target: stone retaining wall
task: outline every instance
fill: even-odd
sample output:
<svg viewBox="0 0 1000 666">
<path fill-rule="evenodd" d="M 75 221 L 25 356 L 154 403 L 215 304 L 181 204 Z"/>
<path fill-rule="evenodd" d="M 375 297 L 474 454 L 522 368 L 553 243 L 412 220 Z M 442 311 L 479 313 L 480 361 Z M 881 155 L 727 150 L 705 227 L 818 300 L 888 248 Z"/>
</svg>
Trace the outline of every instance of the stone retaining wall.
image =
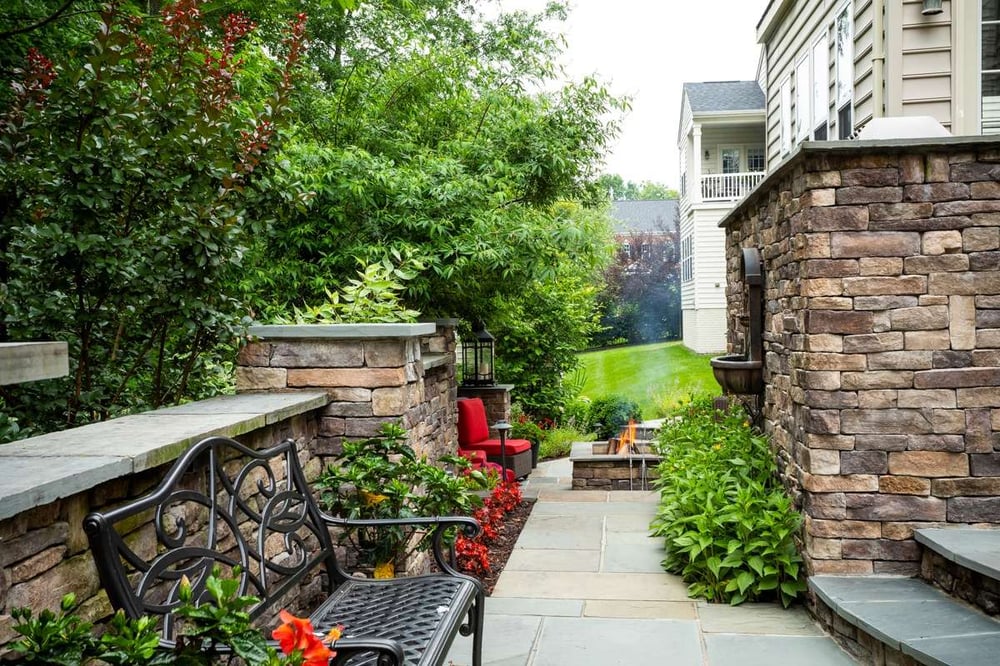
<svg viewBox="0 0 1000 666">
<path fill-rule="evenodd" d="M 318 406 L 325 403 L 325 396 L 306 393 L 266 407 L 260 400 L 254 405 L 239 397 L 191 403 L 190 409 L 213 415 L 215 427 L 195 429 L 184 423 L 202 418 L 194 413 L 165 413 L 170 409 L 141 415 L 156 430 L 162 433 L 156 456 L 139 455 L 127 459 L 131 471 L 102 481 L 86 480 L 75 487 L 70 479 L 63 482 L 67 492 L 55 498 L 0 518 L 0 650 L 15 637 L 9 612 L 16 607 L 27 606 L 37 610 L 57 608 L 63 595 L 73 592 L 81 604 L 78 613 L 91 622 L 109 617 L 112 608 L 101 587 L 81 521 L 91 511 L 109 508 L 148 492 L 163 478 L 174 458 L 194 442 L 213 434 L 231 435 L 252 448 L 263 448 L 291 436 L 298 443 L 306 472 L 312 479 L 320 472 L 320 462 L 309 450 L 315 438 Z M 111 442 L 109 455 L 120 455 L 116 444 L 143 434 L 134 422 L 115 428 L 116 420 L 0 446 L 0 468 L 29 456 L 18 454 L 47 445 L 46 439 L 61 434 L 59 445 L 65 452 L 63 461 L 45 456 L 28 460 L 51 468 L 62 466 L 74 458 L 74 446 L 78 451 L 86 441 Z M 136 524 L 128 539 L 140 550 L 156 546 L 151 523 Z M 18 499 L 7 495 L 0 499 L 5 509 Z M 246 422 L 259 426 L 245 430 Z M 86 450 L 75 455 L 86 458 Z"/>
<path fill-rule="evenodd" d="M 244 392 L 306 390 L 324 390 L 331 399 L 319 421 L 317 452 L 325 456 L 338 456 L 344 439 L 355 440 L 377 435 L 382 424 L 388 421 L 398 422 L 410 432 L 410 442 L 419 453 L 434 459 L 445 453 L 454 452 L 457 445 L 456 412 L 457 386 L 454 360 L 456 345 L 454 322 L 447 321 L 442 324 L 406 324 L 315 326 L 253 326 L 249 332 L 259 340 L 244 347 L 238 358 L 237 391 Z"/>
<path fill-rule="evenodd" d="M 373 436 L 383 421 L 396 420 L 408 429 L 413 447 L 432 458 L 456 450 L 455 336 L 452 322 L 441 325 L 366 325 L 317 328 L 265 329 L 263 335 L 279 334 L 243 349 L 237 377 L 241 394 L 186 404 L 0 445 L 0 659 L 13 636 L 10 612 L 13 607 L 56 608 L 63 594 L 75 592 L 84 618 L 98 622 L 110 615 L 109 601 L 101 589 L 82 526 L 83 517 L 92 510 L 112 507 L 149 491 L 161 480 L 172 462 L 193 443 L 213 434 L 234 437 L 252 448 L 263 448 L 289 437 L 296 440 L 308 479 L 314 479 L 345 439 Z M 140 549 L 155 547 L 151 524 L 137 524 L 131 537 Z M 299 591 L 303 610 L 319 587 L 314 579 Z"/>
<path fill-rule="evenodd" d="M 726 228 L 730 353 L 745 350 L 746 295 L 740 276 L 741 248 L 759 247 L 763 260 L 764 280 L 765 428 L 781 461 L 784 479 L 805 514 L 804 551 L 809 573 L 918 573 L 920 550 L 912 537 L 913 529 L 949 523 L 1000 523 L 1000 286 L 1000 142 L 948 138 L 940 141 L 807 143 L 722 221 Z"/>
</svg>

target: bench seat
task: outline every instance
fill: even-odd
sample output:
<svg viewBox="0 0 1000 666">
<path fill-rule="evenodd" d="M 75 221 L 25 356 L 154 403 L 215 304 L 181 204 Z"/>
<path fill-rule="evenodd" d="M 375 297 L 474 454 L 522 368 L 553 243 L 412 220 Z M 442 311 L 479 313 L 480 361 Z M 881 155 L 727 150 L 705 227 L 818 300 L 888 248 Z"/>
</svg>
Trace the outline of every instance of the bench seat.
<svg viewBox="0 0 1000 666">
<path fill-rule="evenodd" d="M 319 507 L 304 474 L 295 441 L 288 440 L 265 450 L 254 450 L 226 437 L 210 437 L 194 445 L 174 463 L 159 486 L 149 494 L 113 509 L 89 514 L 83 521 L 101 581 L 113 606 L 134 619 L 149 615 L 162 619 L 162 643 L 171 646 L 177 637 L 173 612 L 181 603 L 178 584 L 183 576 L 190 580 L 193 600 L 202 601 L 212 598 L 205 582 L 215 567 L 237 574 L 240 592 L 260 599 L 247 610 L 251 618 L 266 623 L 288 603 L 304 608 L 317 630 L 344 624 L 343 634 L 330 648 L 336 651 L 331 666 L 442 666 L 456 635 L 472 636 L 472 666 L 481 666 L 484 594 L 481 582 L 456 570 L 445 548 L 445 532 L 456 528 L 472 539 L 480 529 L 474 518 L 456 516 L 352 520 L 325 514 Z M 356 577 L 340 566 L 330 529 L 391 530 L 418 529 L 427 533 L 439 573 L 382 580 Z M 137 543 L 128 533 L 144 521 L 150 525 L 156 544 Z"/>
</svg>

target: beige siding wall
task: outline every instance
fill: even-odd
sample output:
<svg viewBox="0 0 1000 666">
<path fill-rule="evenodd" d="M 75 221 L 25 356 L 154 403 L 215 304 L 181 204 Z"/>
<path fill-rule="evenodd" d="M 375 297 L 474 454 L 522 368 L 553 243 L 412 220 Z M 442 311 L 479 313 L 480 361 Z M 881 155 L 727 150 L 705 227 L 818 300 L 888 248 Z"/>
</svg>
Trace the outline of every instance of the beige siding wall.
<svg viewBox="0 0 1000 666">
<path fill-rule="evenodd" d="M 922 0 L 892 0 L 886 3 L 886 40 L 887 60 L 886 83 L 886 116 L 932 116 L 947 128 L 951 129 L 953 114 L 953 63 L 952 50 L 953 44 L 952 1 L 944 0 L 944 10 L 941 14 L 926 16 L 921 14 Z M 970 3 L 977 0 L 963 0 Z"/>
<path fill-rule="evenodd" d="M 795 0 L 789 3 L 785 14 L 777 28 L 766 44 L 767 71 L 768 83 L 766 90 L 767 102 L 767 153 L 769 166 L 777 164 L 781 158 L 781 138 L 780 107 L 782 82 L 791 76 L 793 83 L 792 109 L 788 111 L 795 117 L 794 75 L 796 64 L 809 55 L 817 40 L 831 29 L 834 18 L 845 4 L 813 0 Z M 830 101 L 835 100 L 835 93 L 831 87 Z M 832 69 L 834 61 L 831 54 L 828 60 Z"/>
<path fill-rule="evenodd" d="M 835 80 L 836 69 L 832 30 L 836 16 L 848 5 L 853 13 L 854 59 L 854 128 L 862 127 L 874 117 L 931 115 L 955 135 L 979 134 L 979 0 L 943 0 L 942 14 L 922 15 L 922 0 L 849 0 L 843 1 L 789 0 L 766 42 L 767 56 L 767 150 L 769 167 L 778 163 L 781 147 L 781 85 L 790 78 L 793 88 L 791 116 L 795 116 L 795 67 L 823 34 L 830 41 L 830 138 L 836 138 Z"/>
</svg>

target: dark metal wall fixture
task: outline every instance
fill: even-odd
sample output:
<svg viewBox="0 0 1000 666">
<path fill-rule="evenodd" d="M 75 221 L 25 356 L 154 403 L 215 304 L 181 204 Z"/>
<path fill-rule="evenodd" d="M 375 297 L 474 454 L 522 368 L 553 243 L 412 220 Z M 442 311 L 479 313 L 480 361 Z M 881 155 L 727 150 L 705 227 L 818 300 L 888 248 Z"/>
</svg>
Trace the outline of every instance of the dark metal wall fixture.
<svg viewBox="0 0 1000 666">
<path fill-rule="evenodd" d="M 747 306 L 747 332 L 744 353 L 715 357 L 710 362 L 716 379 L 725 393 L 744 395 L 759 395 L 764 391 L 763 375 L 762 300 L 763 280 L 760 253 L 756 248 L 743 248 L 741 260 L 741 273 L 746 290 Z"/>
</svg>

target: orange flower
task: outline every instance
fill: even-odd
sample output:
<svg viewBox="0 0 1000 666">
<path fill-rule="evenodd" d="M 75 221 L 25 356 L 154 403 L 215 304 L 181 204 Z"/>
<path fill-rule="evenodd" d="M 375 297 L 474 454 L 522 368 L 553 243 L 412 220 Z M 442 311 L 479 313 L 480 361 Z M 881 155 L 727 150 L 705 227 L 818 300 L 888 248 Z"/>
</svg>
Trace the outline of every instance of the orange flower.
<svg viewBox="0 0 1000 666">
<path fill-rule="evenodd" d="M 303 666 L 326 666 L 335 653 L 326 646 L 320 638 L 316 636 L 310 621 L 306 619 L 296 617 L 282 609 L 279 614 L 283 624 L 272 632 L 272 637 L 277 640 L 282 651 L 287 655 L 297 652 L 301 653 L 303 657 Z"/>
</svg>

